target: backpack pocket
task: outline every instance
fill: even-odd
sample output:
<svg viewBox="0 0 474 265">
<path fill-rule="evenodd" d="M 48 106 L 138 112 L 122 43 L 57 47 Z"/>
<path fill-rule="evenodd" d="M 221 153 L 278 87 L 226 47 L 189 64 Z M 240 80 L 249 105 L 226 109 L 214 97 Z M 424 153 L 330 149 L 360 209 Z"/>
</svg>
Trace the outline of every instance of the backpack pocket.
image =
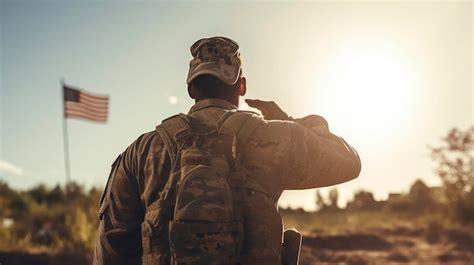
<svg viewBox="0 0 474 265">
<path fill-rule="evenodd" d="M 241 222 L 224 222 L 220 223 L 216 222 L 182 222 L 172 221 L 169 228 L 170 232 L 170 239 L 172 251 L 173 264 L 177 264 L 181 265 L 188 264 L 204 264 L 208 265 L 217 264 L 236 264 L 241 247 L 239 242 L 242 242 L 243 228 Z"/>
<path fill-rule="evenodd" d="M 233 200 L 227 177 L 226 161 L 221 158 L 200 156 L 195 150 L 183 156 L 182 178 L 178 188 L 174 212 L 174 220 L 169 223 L 169 235 L 173 264 L 204 264 L 208 265 L 217 264 L 235 264 L 239 256 L 243 234 L 243 229 L 241 221 L 233 219 Z M 221 164 L 226 166 L 215 166 Z"/>
</svg>

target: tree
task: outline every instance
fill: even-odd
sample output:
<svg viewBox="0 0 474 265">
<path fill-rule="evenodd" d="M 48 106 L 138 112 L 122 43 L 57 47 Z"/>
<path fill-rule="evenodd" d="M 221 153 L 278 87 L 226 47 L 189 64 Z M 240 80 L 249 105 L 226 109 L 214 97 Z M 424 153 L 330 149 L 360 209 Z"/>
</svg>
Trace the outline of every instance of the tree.
<svg viewBox="0 0 474 265">
<path fill-rule="evenodd" d="M 348 209 L 363 210 L 375 210 L 377 207 L 377 203 L 374 198 L 372 193 L 367 191 L 361 190 L 360 190 L 356 192 L 352 201 L 348 203 L 347 207 Z"/>
<path fill-rule="evenodd" d="M 339 195 L 337 190 L 338 189 L 334 188 L 329 191 L 328 199 L 329 197 L 329 208 L 333 210 L 335 210 L 339 209 L 338 204 Z"/>
<path fill-rule="evenodd" d="M 423 181 L 417 179 L 410 188 L 408 196 L 410 200 L 413 210 L 418 212 L 423 211 L 431 211 L 434 207 L 438 207 L 437 203 L 433 195 L 432 189 L 427 186 Z"/>
<path fill-rule="evenodd" d="M 474 126 L 465 131 L 455 128 L 450 131 L 446 137 L 442 138 L 443 142 L 439 147 L 431 148 L 432 153 L 432 157 L 437 164 L 437 173 L 443 181 L 448 202 L 452 205 L 457 216 L 464 222 L 474 222 Z"/>
<path fill-rule="evenodd" d="M 338 205 L 338 201 L 339 197 L 338 192 L 336 188 L 334 188 L 329 191 L 327 199 L 323 197 L 319 190 L 317 191 L 316 192 L 316 197 L 315 204 L 316 202 L 316 207 L 318 211 L 335 210 L 339 209 Z"/>
<path fill-rule="evenodd" d="M 323 210 L 327 208 L 327 204 L 325 200 L 319 190 L 317 190 L 316 193 L 316 198 L 315 202 L 316 206 L 319 211 Z"/>
<path fill-rule="evenodd" d="M 42 203 L 46 201 L 47 193 L 48 195 L 48 190 L 44 184 L 40 184 L 33 188 L 28 191 L 27 192 L 28 195 L 34 199 L 36 203 Z"/>
</svg>

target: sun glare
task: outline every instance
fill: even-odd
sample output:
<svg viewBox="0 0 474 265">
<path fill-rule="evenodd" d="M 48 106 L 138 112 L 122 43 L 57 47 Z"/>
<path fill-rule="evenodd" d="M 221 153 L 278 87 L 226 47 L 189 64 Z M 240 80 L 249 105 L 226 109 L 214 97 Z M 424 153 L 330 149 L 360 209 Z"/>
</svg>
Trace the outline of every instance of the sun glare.
<svg viewBox="0 0 474 265">
<path fill-rule="evenodd" d="M 318 97 L 324 98 L 324 102 L 320 102 L 326 112 L 333 114 L 335 119 L 347 124 L 347 116 L 354 117 L 357 121 L 359 126 L 363 126 L 368 129 L 372 128 L 379 132 L 383 128 L 390 129 L 407 121 L 411 112 L 416 95 L 414 72 L 411 65 L 395 52 L 391 50 L 373 46 L 364 48 L 348 48 L 340 53 L 328 63 L 325 75 L 320 76 L 323 80 L 318 89 Z"/>
</svg>

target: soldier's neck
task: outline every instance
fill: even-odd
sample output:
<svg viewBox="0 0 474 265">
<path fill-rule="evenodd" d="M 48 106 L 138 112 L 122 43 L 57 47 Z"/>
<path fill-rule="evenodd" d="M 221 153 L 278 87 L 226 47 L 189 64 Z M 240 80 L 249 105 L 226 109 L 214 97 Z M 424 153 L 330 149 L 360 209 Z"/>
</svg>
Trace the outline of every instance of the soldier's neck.
<svg viewBox="0 0 474 265">
<path fill-rule="evenodd" d="M 222 98 L 216 98 L 219 99 L 224 100 L 234 105 L 235 106 L 239 107 L 239 97 L 230 99 Z M 199 103 L 198 102 L 206 99 L 208 98 L 196 98 L 195 101 L 195 103 Z"/>
</svg>

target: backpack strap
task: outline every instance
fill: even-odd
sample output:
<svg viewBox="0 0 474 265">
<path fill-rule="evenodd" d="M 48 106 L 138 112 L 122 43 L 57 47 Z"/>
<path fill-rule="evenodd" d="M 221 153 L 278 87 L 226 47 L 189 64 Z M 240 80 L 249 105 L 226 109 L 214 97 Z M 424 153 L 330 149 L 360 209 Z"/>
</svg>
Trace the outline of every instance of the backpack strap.
<svg viewBox="0 0 474 265">
<path fill-rule="evenodd" d="M 219 133 L 231 134 L 236 136 L 240 144 L 245 144 L 250 136 L 261 122 L 261 118 L 255 112 L 238 110 L 231 110 L 224 114 L 221 118 L 217 125 Z"/>
<path fill-rule="evenodd" d="M 239 149 L 246 144 L 251 135 L 260 124 L 262 124 L 262 120 L 255 112 L 239 111 L 233 111 L 222 123 L 221 127 L 219 129 L 219 133 L 235 136 L 232 150 L 235 166 L 240 169 Z M 241 171 L 235 171 L 230 174 L 228 179 L 229 183 L 234 190 L 240 190 L 236 194 L 235 201 L 246 202 L 246 196 L 244 192 L 240 192 L 244 189 L 251 189 L 262 193 L 268 196 L 268 192 L 264 190 L 261 186 L 252 179 L 247 179 L 245 173 Z M 243 215 L 242 209 L 239 207 L 235 207 L 234 215 L 239 219 L 241 219 Z"/>
<path fill-rule="evenodd" d="M 216 123 L 216 129 L 219 133 L 222 127 L 223 123 L 232 115 L 238 111 L 236 109 L 232 109 L 224 112 L 218 119 Z"/>
<path fill-rule="evenodd" d="M 179 180 L 179 174 L 173 174 L 175 171 L 175 167 L 179 166 L 180 162 L 178 158 L 179 149 L 184 143 L 188 139 L 194 135 L 189 118 L 184 114 L 180 113 L 163 120 L 161 124 L 156 127 L 156 130 L 161 137 L 165 145 L 166 150 L 170 158 L 171 164 L 169 177 L 161 194 L 156 207 L 164 207 L 167 211 L 171 210 L 170 215 L 172 215 L 172 205 L 174 205 L 174 197 L 176 186 Z"/>
<path fill-rule="evenodd" d="M 252 211 L 256 210 L 259 211 L 262 209 L 251 208 L 247 208 L 248 199 L 249 193 L 258 192 L 273 200 L 271 194 L 258 183 L 254 177 L 248 176 L 241 166 L 239 149 L 246 145 L 250 137 L 255 131 L 258 126 L 266 122 L 257 113 L 246 111 L 236 111 L 223 122 L 221 127 L 219 133 L 225 133 L 236 136 L 232 147 L 233 154 L 236 165 L 239 169 L 229 174 L 228 179 L 229 184 L 233 192 L 233 212 L 235 220 L 240 220 L 245 223 L 246 218 L 252 215 Z M 244 246 L 240 246 L 240 255 L 238 259 L 240 263 L 245 264 L 281 264 L 281 256 L 268 253 L 264 253 L 251 255 L 241 252 Z M 246 232 L 244 230 L 244 238 Z"/>
<path fill-rule="evenodd" d="M 156 130 L 159 134 L 164 142 L 167 152 L 170 157 L 172 165 L 172 170 L 176 162 L 178 153 L 179 145 L 194 134 L 189 119 L 185 114 L 181 113 L 170 117 L 162 121 L 160 125 L 156 126 Z"/>
</svg>

